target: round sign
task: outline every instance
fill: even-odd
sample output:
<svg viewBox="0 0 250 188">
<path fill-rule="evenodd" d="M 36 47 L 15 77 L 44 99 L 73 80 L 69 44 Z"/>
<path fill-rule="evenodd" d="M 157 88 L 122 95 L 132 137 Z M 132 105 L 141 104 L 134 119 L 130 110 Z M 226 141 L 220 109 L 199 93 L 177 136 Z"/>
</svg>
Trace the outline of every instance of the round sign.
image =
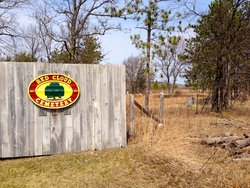
<svg viewBox="0 0 250 188">
<path fill-rule="evenodd" d="M 75 102 L 76 102 L 80 94 L 80 90 L 77 83 L 71 78 L 65 75 L 61 74 L 46 74 L 38 77 L 33 80 L 29 85 L 28 90 L 28 94 L 33 103 L 41 107 L 49 109 L 59 109 L 67 107 L 71 105 Z"/>
</svg>

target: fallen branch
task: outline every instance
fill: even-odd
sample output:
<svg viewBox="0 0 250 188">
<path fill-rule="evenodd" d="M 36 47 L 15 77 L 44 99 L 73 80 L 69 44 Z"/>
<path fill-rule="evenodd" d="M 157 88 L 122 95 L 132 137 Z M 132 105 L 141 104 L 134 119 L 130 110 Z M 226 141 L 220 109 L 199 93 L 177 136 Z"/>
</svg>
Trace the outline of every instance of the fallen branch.
<svg viewBox="0 0 250 188">
<path fill-rule="evenodd" d="M 236 144 L 238 148 L 243 148 L 247 146 L 250 146 L 250 138 L 246 138 L 244 139 L 235 141 Z"/>
<path fill-rule="evenodd" d="M 246 161 L 250 161 L 250 158 L 237 158 L 232 160 L 235 162 L 239 162 Z"/>
<path fill-rule="evenodd" d="M 202 141 L 202 144 L 211 145 L 215 145 L 220 144 L 233 142 L 239 140 L 243 139 L 246 137 L 232 136 L 229 136 L 225 137 L 219 137 L 207 138 L 207 139 Z"/>
<path fill-rule="evenodd" d="M 205 144 L 211 146 L 219 146 L 230 151 L 230 156 L 232 156 L 244 154 L 250 154 L 250 139 L 248 135 L 244 134 L 242 135 L 244 136 L 229 136 L 219 137 L 207 138 L 201 141 L 203 142 L 200 143 Z"/>
</svg>

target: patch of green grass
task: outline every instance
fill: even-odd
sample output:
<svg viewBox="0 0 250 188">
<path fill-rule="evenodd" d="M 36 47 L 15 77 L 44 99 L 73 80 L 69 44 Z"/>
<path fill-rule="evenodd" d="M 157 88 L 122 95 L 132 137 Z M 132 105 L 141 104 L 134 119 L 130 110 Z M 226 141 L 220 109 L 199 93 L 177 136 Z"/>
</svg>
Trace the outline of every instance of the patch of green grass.
<svg viewBox="0 0 250 188">
<path fill-rule="evenodd" d="M 151 158 L 143 151 L 138 148 L 129 147 L 124 149 L 115 149 L 106 151 L 66 154 L 44 157 L 17 159 L 0 161 L 0 187 L 163 187 L 180 184 L 188 186 L 188 182 L 179 175 L 174 172 L 169 162 Z"/>
</svg>

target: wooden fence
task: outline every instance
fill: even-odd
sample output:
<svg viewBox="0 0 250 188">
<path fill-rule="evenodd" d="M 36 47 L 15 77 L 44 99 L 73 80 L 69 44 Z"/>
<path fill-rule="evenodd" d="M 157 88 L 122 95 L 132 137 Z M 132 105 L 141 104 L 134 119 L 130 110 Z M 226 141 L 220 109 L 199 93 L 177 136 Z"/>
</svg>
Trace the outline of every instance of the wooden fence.
<svg viewBox="0 0 250 188">
<path fill-rule="evenodd" d="M 126 106 L 125 69 L 123 65 L 88 65 L 58 64 L 32 63 L 8 63 L 1 62 L 0 67 L 0 158 L 6 158 L 30 156 L 50 155 L 54 154 L 79 151 L 94 150 L 100 150 L 108 148 L 121 147 L 126 145 Z M 77 102 L 67 109 L 61 110 L 45 110 L 33 104 L 28 97 L 27 91 L 29 83 L 39 75 L 44 73 L 60 73 L 68 75 L 74 79 L 79 85 L 81 92 L 80 97 Z"/>
</svg>

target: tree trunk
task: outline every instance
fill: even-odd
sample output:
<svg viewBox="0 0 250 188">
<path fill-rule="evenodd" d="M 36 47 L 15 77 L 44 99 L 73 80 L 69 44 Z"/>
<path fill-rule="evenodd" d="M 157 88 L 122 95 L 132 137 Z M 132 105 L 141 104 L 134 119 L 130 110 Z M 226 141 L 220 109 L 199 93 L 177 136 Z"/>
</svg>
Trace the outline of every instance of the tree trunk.
<svg viewBox="0 0 250 188">
<path fill-rule="evenodd" d="M 172 97 L 174 97 L 174 93 L 176 85 L 177 76 L 174 76 L 173 80 L 172 89 Z"/>
<path fill-rule="evenodd" d="M 226 79 L 227 72 L 225 69 L 224 62 L 223 64 L 222 58 L 220 58 L 217 63 L 217 72 L 215 80 L 215 85 L 212 94 L 212 111 L 219 113 L 227 109 L 228 105 L 228 91 Z M 227 69 L 227 66 L 226 67 Z"/>
<path fill-rule="evenodd" d="M 151 14 L 152 7 L 151 0 L 149 0 L 149 11 L 148 16 L 149 22 L 147 26 L 147 49 L 146 56 L 147 54 L 146 67 L 146 84 L 145 101 L 145 108 L 148 112 L 149 110 L 149 102 L 150 86 L 150 66 L 151 50 L 151 33 L 152 29 Z"/>
<path fill-rule="evenodd" d="M 168 94 L 170 98 L 171 92 L 170 79 L 170 77 L 167 73 L 167 88 L 168 86 L 167 90 L 168 88 Z"/>
</svg>

